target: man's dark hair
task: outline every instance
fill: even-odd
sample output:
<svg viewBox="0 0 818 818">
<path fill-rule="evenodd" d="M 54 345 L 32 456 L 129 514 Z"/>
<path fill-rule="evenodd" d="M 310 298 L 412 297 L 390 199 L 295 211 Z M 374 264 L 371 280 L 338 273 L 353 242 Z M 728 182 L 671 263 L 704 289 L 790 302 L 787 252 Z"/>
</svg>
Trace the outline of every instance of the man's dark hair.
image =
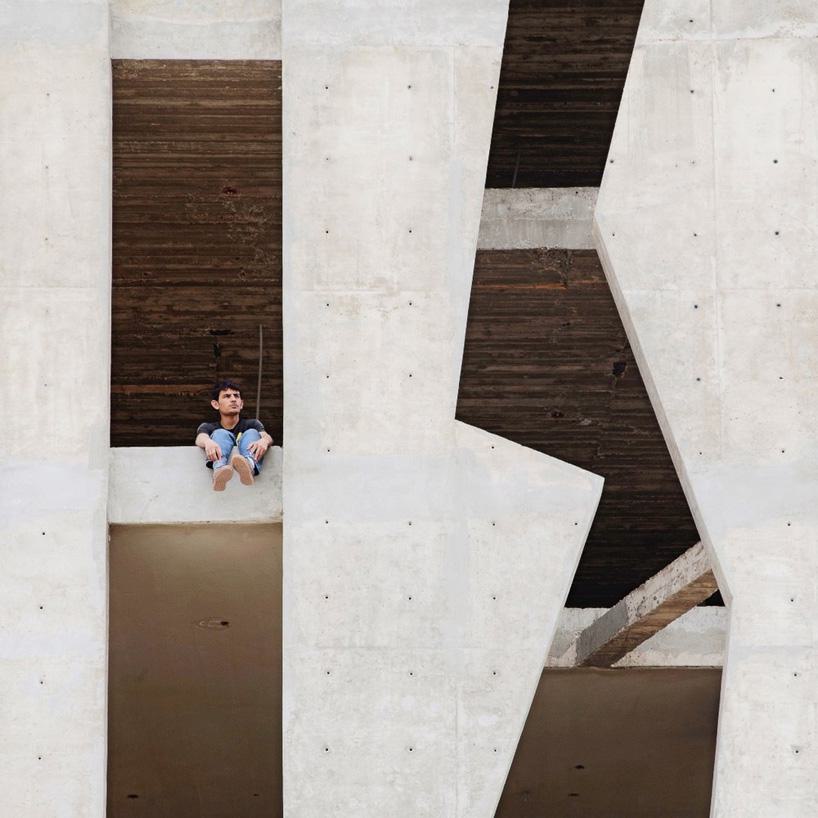
<svg viewBox="0 0 818 818">
<path fill-rule="evenodd" d="M 221 392 L 230 389 L 234 390 L 241 393 L 241 387 L 236 381 L 226 379 L 217 381 L 213 386 L 211 390 L 211 399 L 217 401 L 218 401 Z"/>
</svg>

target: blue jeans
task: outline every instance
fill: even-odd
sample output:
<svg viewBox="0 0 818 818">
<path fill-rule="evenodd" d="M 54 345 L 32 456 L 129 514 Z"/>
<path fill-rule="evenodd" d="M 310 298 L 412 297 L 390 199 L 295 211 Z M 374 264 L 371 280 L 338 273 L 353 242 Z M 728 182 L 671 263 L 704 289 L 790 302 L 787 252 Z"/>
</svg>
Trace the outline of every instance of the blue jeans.
<svg viewBox="0 0 818 818">
<path fill-rule="evenodd" d="M 230 456 L 234 447 L 238 446 L 239 453 L 249 461 L 253 468 L 256 475 L 260 473 L 260 465 L 249 451 L 249 446 L 254 442 L 260 440 L 260 433 L 254 429 L 249 429 L 241 434 L 238 443 L 234 434 L 226 429 L 217 429 L 210 435 L 211 439 L 219 445 L 223 457 L 206 465 L 216 469 L 228 465 Z"/>
</svg>

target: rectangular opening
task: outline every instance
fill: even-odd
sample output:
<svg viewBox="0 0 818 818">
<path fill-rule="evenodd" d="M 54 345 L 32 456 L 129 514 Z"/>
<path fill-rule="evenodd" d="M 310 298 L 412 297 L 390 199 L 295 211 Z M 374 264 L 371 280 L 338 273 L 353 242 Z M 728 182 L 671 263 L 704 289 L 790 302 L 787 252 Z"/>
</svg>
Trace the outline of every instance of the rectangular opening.
<svg viewBox="0 0 818 818">
<path fill-rule="evenodd" d="M 282 534 L 280 525 L 110 526 L 108 818 L 270 818 L 281 815 L 281 626 Z"/>
</svg>

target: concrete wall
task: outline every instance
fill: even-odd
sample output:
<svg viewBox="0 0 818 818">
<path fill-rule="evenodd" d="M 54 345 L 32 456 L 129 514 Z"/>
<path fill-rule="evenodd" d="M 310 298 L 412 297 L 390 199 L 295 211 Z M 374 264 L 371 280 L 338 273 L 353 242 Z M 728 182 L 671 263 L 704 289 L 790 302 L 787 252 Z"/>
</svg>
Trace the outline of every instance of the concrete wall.
<svg viewBox="0 0 818 818">
<path fill-rule="evenodd" d="M 111 14 L 111 55 L 113 59 L 280 59 L 281 0 L 209 0 L 110 0 Z"/>
<path fill-rule="evenodd" d="M 814 126 L 818 113 L 818 6 L 804 2 L 692 1 L 672 7 L 657 0 L 647 1 L 596 211 L 597 240 L 612 288 L 703 538 L 712 554 L 722 592 L 730 605 L 730 629 L 721 708 L 713 816 L 806 818 L 818 814 L 816 707 L 818 703 L 818 599 L 816 595 L 818 515 L 818 408 L 818 296 L 814 264 L 818 245 L 818 137 Z"/>
<path fill-rule="evenodd" d="M 105 808 L 106 688 L 106 503 L 108 470 L 111 94 L 108 43 L 108 4 L 103 0 L 30 2 L 5 4 L 0 30 L 0 115 L 3 137 L 0 171 L 4 184 L 0 222 L 0 311 L 0 380 L 4 385 L 8 428 L 0 468 L 3 526 L 0 559 L 0 815 L 30 818 L 101 818 Z"/>
<path fill-rule="evenodd" d="M 492 817 L 600 494 L 601 479 L 453 420 L 506 13 L 505 1 L 384 3 L 375 8 L 349 2 L 293 2 L 284 5 L 284 267 L 285 419 L 284 496 L 284 805 L 287 816 Z"/>
</svg>

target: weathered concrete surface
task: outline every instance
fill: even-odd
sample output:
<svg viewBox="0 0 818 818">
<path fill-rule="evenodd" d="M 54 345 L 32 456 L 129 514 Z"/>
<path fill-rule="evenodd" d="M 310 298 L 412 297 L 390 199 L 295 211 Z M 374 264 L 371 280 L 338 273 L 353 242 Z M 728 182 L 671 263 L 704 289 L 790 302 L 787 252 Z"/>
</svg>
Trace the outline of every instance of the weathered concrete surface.
<svg viewBox="0 0 818 818">
<path fill-rule="evenodd" d="M 700 606 L 689 611 L 669 624 L 649 639 L 636 647 L 612 666 L 617 667 L 722 667 L 728 616 L 726 608 L 719 606 Z M 565 608 L 561 614 L 546 667 L 574 667 L 574 659 L 567 654 L 567 650 L 580 634 L 607 612 L 606 608 Z"/>
<path fill-rule="evenodd" d="M 565 661 L 579 666 L 610 667 L 652 636 L 714 594 L 718 589 L 707 552 L 701 542 L 697 544 L 606 611 L 601 617 L 582 631 L 566 651 Z"/>
<path fill-rule="evenodd" d="M 0 465 L 3 530 L 0 551 L 0 816 L 102 818 L 105 809 L 106 687 L 106 504 L 108 467 L 111 100 L 107 2 L 34 1 L 5 4 L 0 22 L 0 120 L 2 124 L 0 176 L 4 181 L 0 227 L 0 311 L 0 377 L 6 392 L 5 409 L 9 422 Z"/>
<path fill-rule="evenodd" d="M 220 0 L 208 2 L 197 0 L 111 0 L 111 58 L 116 59 L 281 59 L 281 0 Z"/>
<path fill-rule="evenodd" d="M 478 244 L 478 249 L 517 249 L 540 248 L 594 249 L 593 232 L 593 215 L 598 188 L 542 188 L 506 189 L 487 189 L 484 194 Z"/>
<path fill-rule="evenodd" d="M 818 205 L 818 134 L 812 124 L 818 116 L 818 6 L 802 2 L 746 3 L 735 0 L 690 4 L 687 10 L 648 0 L 641 34 L 633 58 L 596 212 L 599 248 L 634 350 L 730 610 L 731 621 L 721 709 L 713 816 L 806 818 L 818 814 L 816 707 L 818 700 L 817 594 L 818 474 L 818 365 L 818 296 L 815 270 L 818 224 L 811 216 Z"/>
<path fill-rule="evenodd" d="M 110 524 L 171 524 L 217 522 L 260 523 L 280 522 L 282 517 L 282 498 L 281 489 L 282 447 L 271 447 L 264 459 L 262 472 L 251 487 L 243 486 L 235 474 L 223 492 L 214 492 L 212 488 L 212 472 L 205 468 L 202 450 L 195 446 L 185 447 L 132 447 L 111 449 L 108 518 Z"/>
<path fill-rule="evenodd" d="M 489 818 L 493 815 L 600 492 L 600 478 L 453 420 L 506 13 L 506 2 L 361 4 L 293 1 L 284 5 L 284 334 L 285 416 L 284 505 L 284 805 L 287 818 L 326 816 Z"/>
</svg>

